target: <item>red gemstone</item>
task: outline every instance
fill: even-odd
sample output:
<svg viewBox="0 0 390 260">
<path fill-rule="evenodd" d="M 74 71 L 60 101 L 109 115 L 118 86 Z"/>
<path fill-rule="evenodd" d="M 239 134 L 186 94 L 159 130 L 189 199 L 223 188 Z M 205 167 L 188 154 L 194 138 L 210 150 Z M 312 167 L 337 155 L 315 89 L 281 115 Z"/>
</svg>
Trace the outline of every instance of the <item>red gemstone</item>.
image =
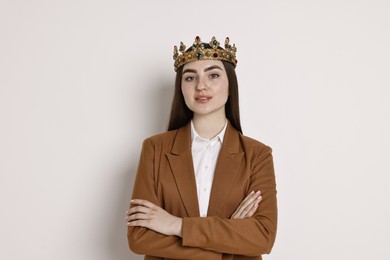
<svg viewBox="0 0 390 260">
<path fill-rule="evenodd" d="M 198 36 L 197 35 L 195 39 L 197 40 L 195 41 L 200 41 L 200 37 Z"/>
<path fill-rule="evenodd" d="M 214 53 L 213 56 L 215 58 L 219 57 L 218 56 L 218 53 Z"/>
</svg>

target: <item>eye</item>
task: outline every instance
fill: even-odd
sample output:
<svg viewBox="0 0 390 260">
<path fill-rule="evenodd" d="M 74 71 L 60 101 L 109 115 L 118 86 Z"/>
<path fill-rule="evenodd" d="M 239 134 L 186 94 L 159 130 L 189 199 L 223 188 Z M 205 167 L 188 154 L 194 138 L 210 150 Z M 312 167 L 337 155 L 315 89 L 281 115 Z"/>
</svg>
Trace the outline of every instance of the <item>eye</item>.
<svg viewBox="0 0 390 260">
<path fill-rule="evenodd" d="M 210 78 L 214 79 L 219 77 L 219 74 L 215 73 L 214 73 L 210 75 Z"/>
<path fill-rule="evenodd" d="M 190 82 L 196 79 L 195 78 L 194 76 L 187 76 L 189 77 L 185 77 L 185 81 Z"/>
</svg>

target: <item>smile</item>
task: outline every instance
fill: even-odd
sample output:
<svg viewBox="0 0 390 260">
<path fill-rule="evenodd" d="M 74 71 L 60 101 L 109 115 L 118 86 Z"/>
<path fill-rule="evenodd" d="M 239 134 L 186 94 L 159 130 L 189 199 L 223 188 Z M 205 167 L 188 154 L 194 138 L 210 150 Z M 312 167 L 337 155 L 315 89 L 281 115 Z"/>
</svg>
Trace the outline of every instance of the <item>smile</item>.
<svg viewBox="0 0 390 260">
<path fill-rule="evenodd" d="M 196 102 L 200 103 L 204 103 L 209 101 L 212 97 L 202 96 L 198 96 L 200 97 L 195 97 Z"/>
<path fill-rule="evenodd" d="M 202 95 L 198 95 L 194 97 L 196 98 L 194 99 L 199 100 L 203 100 L 209 99 L 213 98 L 210 96 Z"/>
</svg>

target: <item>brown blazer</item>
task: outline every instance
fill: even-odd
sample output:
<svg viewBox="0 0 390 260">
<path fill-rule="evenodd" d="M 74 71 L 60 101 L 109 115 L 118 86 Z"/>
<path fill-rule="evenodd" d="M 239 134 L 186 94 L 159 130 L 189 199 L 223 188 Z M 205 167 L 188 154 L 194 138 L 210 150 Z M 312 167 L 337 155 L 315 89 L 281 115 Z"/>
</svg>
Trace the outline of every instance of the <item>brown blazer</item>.
<svg viewBox="0 0 390 260">
<path fill-rule="evenodd" d="M 128 227 L 128 241 L 130 249 L 137 254 L 144 254 L 147 259 L 262 259 L 261 254 L 266 254 L 270 252 L 276 236 L 277 216 L 276 186 L 271 148 L 255 140 L 242 135 L 228 123 L 215 171 L 207 217 L 199 217 L 196 185 L 191 152 L 191 143 L 190 124 L 178 129 L 151 137 L 144 141 L 133 191 L 132 198 L 145 199 L 163 208 L 171 214 L 183 218 L 182 238 L 175 236 L 166 236 L 142 227 Z M 248 192 L 261 190 L 262 200 L 254 216 L 242 219 L 229 219 Z"/>
</svg>

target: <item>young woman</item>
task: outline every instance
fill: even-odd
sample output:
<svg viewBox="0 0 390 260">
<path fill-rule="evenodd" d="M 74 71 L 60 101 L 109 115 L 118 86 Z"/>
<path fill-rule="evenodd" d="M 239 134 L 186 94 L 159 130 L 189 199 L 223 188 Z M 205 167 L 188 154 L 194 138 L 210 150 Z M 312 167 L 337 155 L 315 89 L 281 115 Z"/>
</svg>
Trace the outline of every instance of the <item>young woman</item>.
<svg viewBox="0 0 390 260">
<path fill-rule="evenodd" d="M 238 86 L 235 71 L 236 61 L 236 47 L 230 45 L 227 37 L 225 43 L 225 48 L 220 47 L 214 36 L 209 43 L 203 43 L 197 35 L 193 45 L 188 50 L 181 42 L 180 55 L 175 45 L 174 54 L 176 77 L 175 91 L 168 132 L 151 137 L 144 141 L 133 191 L 130 209 L 126 212 L 129 248 L 136 253 L 145 255 L 145 259 L 262 259 L 261 255 L 270 252 L 276 236 L 277 216 L 276 187 L 271 148 L 242 134 L 240 122 L 238 100 Z"/>
</svg>

